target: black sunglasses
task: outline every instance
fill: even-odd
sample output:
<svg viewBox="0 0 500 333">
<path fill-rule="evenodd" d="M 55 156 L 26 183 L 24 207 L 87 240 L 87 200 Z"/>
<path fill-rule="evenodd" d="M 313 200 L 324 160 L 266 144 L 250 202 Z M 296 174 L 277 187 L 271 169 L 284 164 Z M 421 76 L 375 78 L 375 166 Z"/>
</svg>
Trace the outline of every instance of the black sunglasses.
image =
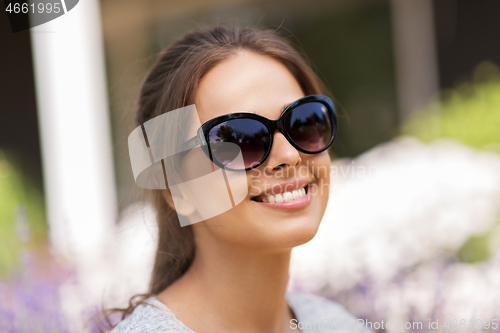
<svg viewBox="0 0 500 333">
<path fill-rule="evenodd" d="M 337 131 L 337 120 L 335 108 L 332 101 L 328 97 L 320 95 L 309 95 L 298 100 L 289 105 L 277 120 L 271 120 L 262 116 L 250 113 L 234 113 L 217 117 L 206 122 L 197 130 L 197 135 L 183 144 L 183 155 L 198 145 L 200 145 L 207 157 L 220 168 L 231 171 L 248 171 L 261 165 L 268 157 L 272 147 L 274 131 L 278 130 L 282 133 L 294 148 L 303 153 L 312 154 L 320 153 L 327 149 L 333 142 Z"/>
</svg>

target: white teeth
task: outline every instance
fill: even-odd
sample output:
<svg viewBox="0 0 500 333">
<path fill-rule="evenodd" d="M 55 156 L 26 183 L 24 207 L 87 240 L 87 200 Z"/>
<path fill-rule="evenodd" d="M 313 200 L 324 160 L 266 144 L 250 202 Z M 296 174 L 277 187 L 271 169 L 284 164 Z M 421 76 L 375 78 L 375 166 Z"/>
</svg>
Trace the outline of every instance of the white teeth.
<svg viewBox="0 0 500 333">
<path fill-rule="evenodd" d="M 267 198 L 262 198 L 263 202 L 274 203 L 288 202 L 289 201 L 295 200 L 302 197 L 306 195 L 306 191 L 305 188 L 300 188 L 302 189 L 291 191 L 293 192 L 285 192 L 280 194 L 274 195 L 268 195 Z"/>
</svg>

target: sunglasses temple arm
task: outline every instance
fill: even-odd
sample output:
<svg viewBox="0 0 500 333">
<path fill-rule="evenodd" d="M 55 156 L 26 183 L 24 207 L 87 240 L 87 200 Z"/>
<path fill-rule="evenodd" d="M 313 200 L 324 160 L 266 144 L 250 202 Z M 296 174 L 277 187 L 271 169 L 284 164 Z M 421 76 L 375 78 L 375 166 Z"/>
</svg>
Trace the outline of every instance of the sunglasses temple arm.
<svg viewBox="0 0 500 333">
<path fill-rule="evenodd" d="M 197 136 L 195 136 L 187 141 L 183 144 L 182 145 L 182 154 L 187 154 L 190 150 L 199 145 L 200 145 L 199 137 Z"/>
</svg>

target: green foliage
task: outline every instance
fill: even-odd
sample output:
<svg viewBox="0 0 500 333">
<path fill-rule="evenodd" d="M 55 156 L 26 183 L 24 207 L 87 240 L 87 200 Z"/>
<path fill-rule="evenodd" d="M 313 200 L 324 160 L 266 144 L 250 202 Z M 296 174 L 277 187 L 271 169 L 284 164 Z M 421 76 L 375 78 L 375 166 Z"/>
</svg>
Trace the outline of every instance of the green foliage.
<svg viewBox="0 0 500 333">
<path fill-rule="evenodd" d="M 46 222 L 43 195 L 31 183 L 27 177 L 21 174 L 18 166 L 15 162 L 12 157 L 9 158 L 6 153 L 0 150 L 0 262 L 0 276 L 5 276 L 18 260 L 18 256 L 19 252 L 28 241 L 38 242 L 44 239 L 46 235 Z M 23 212 L 27 212 L 26 223 L 22 224 L 23 216 Z M 24 233 L 24 237 L 19 237 L 19 233 Z M 28 236 L 25 232 L 29 232 Z"/>
<path fill-rule="evenodd" d="M 457 254 L 458 259 L 462 262 L 471 263 L 476 263 L 484 261 L 488 259 L 491 255 L 489 247 L 489 242 L 490 234 L 488 233 L 483 235 L 477 236 L 471 236 L 461 247 L 458 251 Z"/>
<path fill-rule="evenodd" d="M 474 148 L 490 150 L 500 153 L 500 69 L 491 62 L 483 62 L 477 66 L 474 72 L 472 82 L 466 82 L 453 89 L 443 91 L 439 99 L 435 100 L 426 108 L 415 112 L 404 124 L 401 129 L 402 134 L 411 135 L 425 142 L 429 142 L 439 138 L 448 138 L 457 140 Z M 457 253 L 458 259 L 463 262 L 476 263 L 487 260 L 491 255 L 489 245 L 492 232 L 491 230 L 481 235 L 472 236 L 466 240 Z"/>
<path fill-rule="evenodd" d="M 425 142 L 431 141 L 438 138 L 450 138 L 458 140 L 470 146 L 481 149 L 488 149 L 500 152 L 500 69 L 494 64 L 490 62 L 484 62 L 477 66 L 474 72 L 472 83 L 464 83 L 454 89 L 443 91 L 439 100 L 433 102 L 426 108 L 416 112 L 402 127 L 402 133 L 414 136 Z"/>
</svg>

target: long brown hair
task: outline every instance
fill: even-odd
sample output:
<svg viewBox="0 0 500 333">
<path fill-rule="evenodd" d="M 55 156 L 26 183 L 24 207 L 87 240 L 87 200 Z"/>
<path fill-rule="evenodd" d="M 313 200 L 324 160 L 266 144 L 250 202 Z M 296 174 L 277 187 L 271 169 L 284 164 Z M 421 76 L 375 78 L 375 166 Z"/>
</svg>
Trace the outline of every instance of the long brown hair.
<svg viewBox="0 0 500 333">
<path fill-rule="evenodd" d="M 284 64 L 297 80 L 305 95 L 316 94 L 328 94 L 326 89 L 303 56 L 293 48 L 287 39 L 278 35 L 275 31 L 256 28 L 241 28 L 234 24 L 224 24 L 187 33 L 164 50 L 159 56 L 142 85 L 135 120 L 136 124 L 140 125 L 151 119 L 169 111 L 193 104 L 197 86 L 204 74 L 219 63 L 227 59 L 241 49 L 272 57 Z M 167 203 L 159 190 L 149 190 L 148 196 L 155 210 L 159 229 L 158 245 L 148 292 L 132 297 L 127 308 L 105 310 L 106 323 L 111 327 L 108 315 L 119 312 L 122 320 L 133 312 L 136 306 L 140 304 L 147 298 L 158 294 L 185 273 L 192 263 L 196 248 L 191 226 L 181 227 L 175 212 Z M 173 133 L 178 133 L 178 123 L 172 123 L 164 130 Z"/>
</svg>

